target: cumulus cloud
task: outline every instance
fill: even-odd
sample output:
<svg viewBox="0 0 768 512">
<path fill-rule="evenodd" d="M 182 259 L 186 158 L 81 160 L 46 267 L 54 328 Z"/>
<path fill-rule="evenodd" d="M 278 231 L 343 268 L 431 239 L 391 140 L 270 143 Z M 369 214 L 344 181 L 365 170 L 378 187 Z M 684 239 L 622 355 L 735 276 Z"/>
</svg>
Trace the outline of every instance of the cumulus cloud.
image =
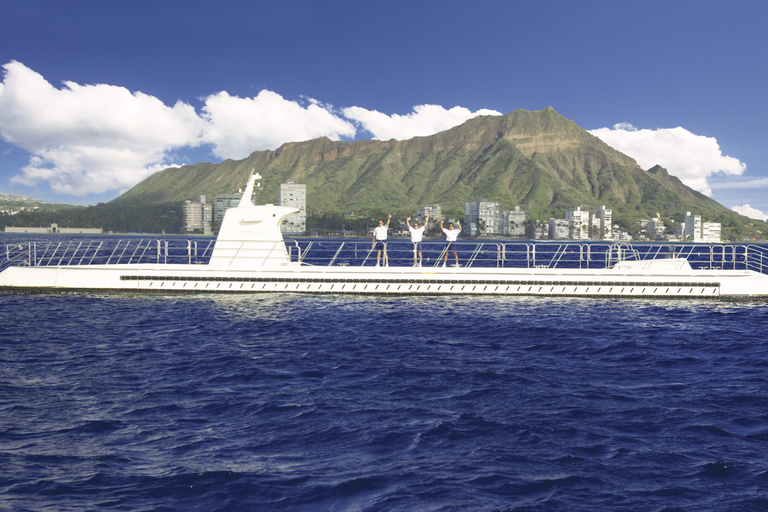
<svg viewBox="0 0 768 512">
<path fill-rule="evenodd" d="M 129 187 L 161 168 L 172 164 L 165 160 L 165 153 L 171 148 L 198 143 L 202 134 L 203 123 L 190 105 L 179 102 L 170 108 L 156 98 L 140 93 L 132 93 L 125 88 L 106 85 L 82 85 L 66 81 L 62 89 L 55 88 L 40 75 L 17 61 L 4 65 L 5 77 L 0 87 L 0 135 L 9 142 L 28 151 L 32 155 L 29 162 L 13 180 L 31 186 L 46 180 L 55 192 L 82 195 Z"/>
<path fill-rule="evenodd" d="M 336 139 L 356 134 L 355 125 L 332 112 L 332 108 L 312 99 L 305 99 L 303 103 L 286 100 L 272 91 L 261 91 L 255 98 L 241 98 L 221 92 L 203 98 L 202 111 L 199 115 L 191 105 L 181 102 L 169 107 L 157 98 L 139 92 L 133 93 L 122 87 L 102 84 L 82 85 L 68 81 L 57 89 L 41 75 L 14 60 L 4 66 L 4 79 L 0 86 L 0 136 L 8 142 L 29 152 L 29 162 L 12 181 L 30 186 L 46 181 L 54 192 L 80 196 L 112 190 L 125 190 L 159 170 L 176 165 L 170 156 L 175 150 L 210 144 L 215 155 L 221 158 L 242 158 L 257 150 L 277 147 L 283 143 L 325 136 Z"/>
<path fill-rule="evenodd" d="M 180 101 L 169 107 L 153 96 L 106 84 L 82 85 L 68 80 L 57 88 L 36 72 L 16 60 L 3 65 L 4 78 L 0 85 L 0 138 L 30 153 L 29 161 L 12 180 L 32 187 L 46 181 L 54 192 L 80 196 L 114 190 L 126 190 L 157 171 L 177 165 L 173 157 L 191 147 L 209 145 L 217 158 L 241 159 L 255 151 L 276 148 L 286 142 L 301 141 L 324 136 L 337 140 L 357 135 L 357 126 L 361 126 L 380 139 L 402 139 L 433 134 L 460 124 L 477 115 L 501 115 L 493 110 L 471 111 L 462 107 L 447 109 L 437 105 L 419 105 L 408 115 L 388 115 L 358 107 L 345 108 L 341 113 L 315 99 L 303 97 L 298 101 L 287 100 L 277 93 L 265 89 L 250 99 L 233 96 L 223 91 L 201 98 L 200 113 L 192 105 Z"/>
<path fill-rule="evenodd" d="M 715 138 L 697 135 L 690 132 L 682 127 L 652 130 L 646 129 L 639 130 L 628 123 L 621 123 L 609 128 L 602 128 L 589 131 L 612 147 L 634 158 L 641 167 L 648 169 L 659 164 L 690 187 L 709 196 L 712 191 L 707 179 L 714 174 L 741 175 L 746 169 L 746 165 L 735 158 L 723 155 Z"/>
<path fill-rule="evenodd" d="M 208 96 L 203 107 L 203 117 L 206 121 L 204 140 L 214 145 L 214 153 L 221 158 L 241 159 L 255 151 L 275 148 L 286 142 L 307 140 L 324 136 L 337 140 L 343 137 L 353 137 L 357 131 L 351 123 L 340 118 L 313 98 L 308 100 L 309 104 L 305 107 L 294 101 L 287 100 L 275 92 L 262 90 L 255 98 L 242 98 L 222 92 Z"/>
<path fill-rule="evenodd" d="M 740 214 L 750 218 L 764 221 L 768 221 L 768 214 L 764 213 L 758 209 L 751 207 L 748 203 L 743 205 L 730 207 L 732 210 Z"/>
<path fill-rule="evenodd" d="M 370 110 L 360 107 L 349 107 L 342 110 L 344 116 L 355 121 L 376 138 L 382 140 L 387 140 L 391 139 L 404 140 L 419 136 L 427 136 L 457 126 L 474 117 L 481 115 L 502 115 L 494 110 L 483 109 L 473 112 L 466 108 L 457 106 L 450 109 L 437 105 L 419 105 L 414 107 L 412 113 L 405 115 L 388 115 L 374 110 Z"/>
</svg>

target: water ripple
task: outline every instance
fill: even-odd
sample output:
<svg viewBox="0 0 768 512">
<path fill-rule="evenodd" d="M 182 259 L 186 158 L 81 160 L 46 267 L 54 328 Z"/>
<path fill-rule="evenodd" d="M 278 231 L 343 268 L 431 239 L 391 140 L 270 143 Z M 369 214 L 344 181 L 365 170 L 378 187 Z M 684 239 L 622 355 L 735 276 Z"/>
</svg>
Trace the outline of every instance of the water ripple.
<svg viewBox="0 0 768 512">
<path fill-rule="evenodd" d="M 763 489 L 768 483 L 768 395 L 764 392 L 768 373 L 768 312 L 764 304 L 699 301 L 428 297 L 385 298 L 283 295 L 245 296 L 0 296 L 0 499 L 11 510 L 372 510 L 764 510 L 768 505 Z"/>
</svg>

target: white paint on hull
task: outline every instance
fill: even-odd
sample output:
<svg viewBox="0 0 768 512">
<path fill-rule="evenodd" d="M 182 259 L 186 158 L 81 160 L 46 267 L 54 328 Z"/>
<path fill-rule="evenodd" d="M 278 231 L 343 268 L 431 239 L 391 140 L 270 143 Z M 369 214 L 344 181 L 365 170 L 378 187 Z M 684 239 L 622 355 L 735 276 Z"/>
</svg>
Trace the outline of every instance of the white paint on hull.
<svg viewBox="0 0 768 512">
<path fill-rule="evenodd" d="M 310 293 L 507 295 L 585 296 L 624 297 L 735 297 L 768 296 L 768 276 L 750 271 L 712 270 L 665 271 L 657 273 L 652 267 L 640 270 L 512 269 L 494 269 L 474 268 L 452 269 L 315 267 L 263 268 L 254 271 L 210 269 L 206 266 L 162 265 L 105 265 L 50 267 L 12 267 L 0 274 L 0 288 L 20 290 L 59 290 L 146 291 L 172 293 L 216 292 L 221 293 L 286 292 Z"/>
</svg>

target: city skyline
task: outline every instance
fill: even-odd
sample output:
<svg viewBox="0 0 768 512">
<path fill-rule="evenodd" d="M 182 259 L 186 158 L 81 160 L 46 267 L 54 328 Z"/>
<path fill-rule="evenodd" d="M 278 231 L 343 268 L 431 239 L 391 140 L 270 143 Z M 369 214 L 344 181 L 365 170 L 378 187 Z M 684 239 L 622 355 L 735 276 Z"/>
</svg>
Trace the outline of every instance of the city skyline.
<svg viewBox="0 0 768 512">
<path fill-rule="evenodd" d="M 154 172 L 173 165 L 244 158 L 252 152 L 322 136 L 340 140 L 405 138 L 436 133 L 479 115 L 500 115 L 517 109 L 540 110 L 549 106 L 648 168 L 659 163 L 690 186 L 732 209 L 763 220 L 768 209 L 768 151 L 763 142 L 763 120 L 768 110 L 762 86 L 768 70 L 761 53 L 768 40 L 762 28 L 768 5 L 757 1 L 730 3 L 699 1 L 625 3 L 596 1 L 506 2 L 388 2 L 377 6 L 351 2 L 255 2 L 244 5 L 237 2 L 137 2 L 129 5 L 108 2 L 32 0 L 28 2 L 0 2 L 0 192 L 76 204 L 92 204 L 112 199 Z"/>
</svg>

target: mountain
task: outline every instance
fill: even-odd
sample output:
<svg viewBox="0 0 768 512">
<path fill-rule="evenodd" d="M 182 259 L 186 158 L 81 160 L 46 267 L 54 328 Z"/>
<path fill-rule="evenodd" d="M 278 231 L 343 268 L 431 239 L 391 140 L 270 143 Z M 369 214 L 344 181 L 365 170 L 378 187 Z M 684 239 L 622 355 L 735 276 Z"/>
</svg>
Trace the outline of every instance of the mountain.
<svg viewBox="0 0 768 512">
<path fill-rule="evenodd" d="M 588 210 L 603 205 L 613 209 L 615 219 L 648 217 L 660 213 L 664 216 L 683 215 L 688 210 L 699 213 L 709 222 L 739 216 L 713 200 L 691 189 L 659 166 L 644 170 L 631 158 L 615 150 L 551 108 L 539 111 L 518 110 L 502 116 L 479 116 L 451 129 L 429 136 L 400 141 L 361 140 L 352 142 L 331 141 L 327 138 L 285 144 L 275 151 L 259 151 L 240 161 L 228 160 L 218 164 L 203 163 L 164 170 L 151 176 L 112 202 L 116 205 L 176 203 L 199 196 L 233 192 L 243 187 L 252 169 L 264 176 L 260 202 L 277 202 L 278 184 L 290 181 L 307 184 L 308 212 L 387 212 L 413 213 L 423 204 L 440 203 L 446 212 L 463 212 L 465 202 L 483 198 L 500 203 L 501 210 L 519 206 L 533 218 L 563 217 L 564 212 L 578 206 Z"/>
</svg>

